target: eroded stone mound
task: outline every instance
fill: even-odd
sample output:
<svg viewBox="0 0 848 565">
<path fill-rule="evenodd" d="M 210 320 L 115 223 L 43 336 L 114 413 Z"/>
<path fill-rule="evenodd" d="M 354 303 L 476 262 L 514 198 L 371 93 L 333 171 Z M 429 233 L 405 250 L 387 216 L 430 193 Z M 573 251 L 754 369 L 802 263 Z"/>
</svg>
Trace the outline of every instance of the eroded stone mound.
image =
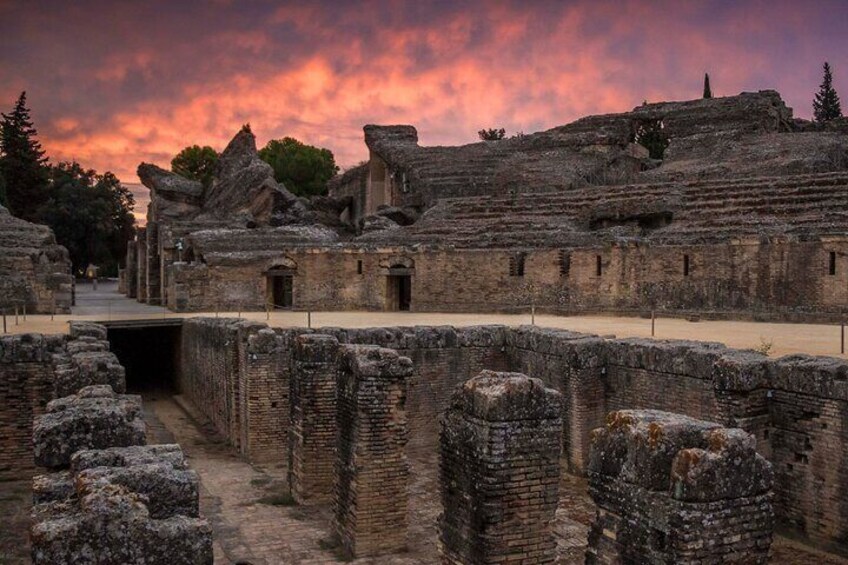
<svg viewBox="0 0 848 565">
<path fill-rule="evenodd" d="M 52 401 L 47 405 L 46 413 L 36 418 L 33 429 L 34 458 L 37 465 L 53 469 L 68 467 L 73 454 L 79 450 L 144 445 L 146 428 L 141 415 L 141 396 L 116 394 L 109 385 L 94 385 L 83 388 L 76 394 Z"/>
<path fill-rule="evenodd" d="M 213 562 L 211 529 L 206 521 L 198 517 L 198 482 L 196 474 L 187 468 L 180 448 L 176 444 L 140 447 L 116 448 L 99 451 L 81 451 L 74 455 L 71 471 L 35 477 L 31 533 L 33 564 L 72 563 L 111 564 L 142 563 L 208 564 Z"/>
<path fill-rule="evenodd" d="M 756 439 L 744 431 L 665 412 L 650 410 L 623 410 L 609 414 L 606 427 L 594 430 L 588 465 L 590 494 L 599 508 L 590 532 L 586 563 L 630 562 L 709 563 L 767 563 L 774 524 L 772 501 L 773 474 L 771 464 L 756 452 Z"/>
</svg>

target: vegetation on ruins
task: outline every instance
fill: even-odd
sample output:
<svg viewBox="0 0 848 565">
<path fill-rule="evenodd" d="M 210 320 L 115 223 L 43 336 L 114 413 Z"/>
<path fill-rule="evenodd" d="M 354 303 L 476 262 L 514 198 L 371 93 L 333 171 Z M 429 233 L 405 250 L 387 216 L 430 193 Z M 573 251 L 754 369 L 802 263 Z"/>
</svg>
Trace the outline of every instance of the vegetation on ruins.
<svg viewBox="0 0 848 565">
<path fill-rule="evenodd" d="M 134 217 L 132 213 L 134 199 L 129 190 L 122 186 L 118 178 L 110 172 L 99 174 L 90 169 L 86 170 L 77 163 L 63 162 L 49 168 L 49 198 L 40 211 L 40 219 L 54 230 L 58 242 L 67 248 L 72 262 L 73 272 L 79 274 L 90 264 L 98 265 L 102 275 L 115 277 L 126 253 L 127 243 L 132 237 L 134 229 Z"/>
<path fill-rule="evenodd" d="M 6 188 L 5 199 L 12 214 L 28 221 L 37 221 L 39 208 L 47 200 L 47 190 L 48 168 L 44 150 L 36 139 L 37 133 L 30 116 L 30 111 L 26 104 L 26 92 L 22 92 L 10 114 L 3 113 L 0 123 L 0 175 L 4 177 Z"/>
<path fill-rule="evenodd" d="M 283 184 L 287 190 L 296 195 L 306 197 L 327 194 L 327 182 L 340 170 L 335 162 L 333 154 L 330 150 L 305 144 L 291 137 L 285 137 L 281 139 L 270 140 L 259 152 L 259 157 L 273 167 L 275 180 Z"/>
<path fill-rule="evenodd" d="M 704 83 L 703 98 L 707 99 L 714 98 L 711 90 L 709 74 L 705 73 Z"/>
<path fill-rule="evenodd" d="M 205 188 L 211 185 L 218 161 L 219 157 L 218 153 L 210 146 L 200 146 L 195 144 L 184 148 L 171 161 L 171 171 L 191 180 L 195 180 L 201 182 Z"/>
<path fill-rule="evenodd" d="M 134 219 L 132 212 L 134 201 L 132 195 L 111 172 L 100 174 L 93 170 L 84 168 L 77 163 L 50 164 L 44 150 L 36 139 L 37 134 L 26 103 L 26 93 L 22 92 L 10 114 L 2 114 L 0 125 L 0 179 L 0 202 L 3 198 L 3 184 L 5 184 L 5 199 L 12 214 L 27 221 L 48 225 L 54 232 L 57 242 L 68 249 L 75 273 L 80 273 L 91 262 L 101 267 L 100 273 L 107 276 L 117 275 L 118 266 L 125 258 L 127 241 L 133 237 Z"/>
<path fill-rule="evenodd" d="M 492 128 L 490 129 L 482 129 L 478 131 L 478 135 L 481 140 L 486 141 L 495 141 L 499 140 L 504 139 L 506 132 L 504 128 Z"/>
<path fill-rule="evenodd" d="M 822 123 L 838 118 L 842 117 L 841 107 L 839 97 L 832 83 L 833 80 L 831 67 L 827 61 L 823 65 L 823 79 L 818 92 L 816 94 L 813 102 L 813 106 L 815 121 Z"/>
<path fill-rule="evenodd" d="M 658 120 L 648 120 L 640 123 L 637 127 L 633 135 L 633 141 L 647 148 L 651 159 L 662 159 L 670 141 L 667 134 L 664 131 L 662 121 Z"/>
</svg>

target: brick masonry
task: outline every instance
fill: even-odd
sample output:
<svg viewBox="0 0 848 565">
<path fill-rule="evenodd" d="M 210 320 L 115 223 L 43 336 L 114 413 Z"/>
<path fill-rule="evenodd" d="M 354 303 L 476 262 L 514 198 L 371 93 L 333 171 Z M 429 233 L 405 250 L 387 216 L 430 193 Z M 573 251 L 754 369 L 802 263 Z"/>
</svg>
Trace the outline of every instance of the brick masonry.
<svg viewBox="0 0 848 565">
<path fill-rule="evenodd" d="M 340 369 L 337 386 L 337 456 L 336 460 L 333 531 L 342 553 L 353 558 L 375 556 L 401 551 L 406 547 L 409 469 L 405 449 L 408 433 L 405 408 L 407 381 L 412 372 L 412 361 L 391 350 L 374 346 L 344 346 L 340 353 Z"/>
<path fill-rule="evenodd" d="M 298 336 L 295 341 L 294 362 L 290 383 L 291 415 L 289 434 L 290 465 L 289 480 L 292 495 L 298 503 L 321 503 L 333 501 L 334 469 L 336 456 L 337 424 L 336 382 L 338 374 L 338 340 L 331 336 L 316 334 Z"/>
<path fill-rule="evenodd" d="M 563 393 L 561 438 L 564 467 L 572 473 L 585 474 L 592 430 L 604 424 L 607 412 L 623 409 L 660 409 L 743 429 L 755 436 L 759 452 L 774 464 L 775 512 L 779 529 L 837 553 L 848 554 L 848 441 L 844 422 L 848 416 L 848 365 L 844 360 L 805 356 L 791 356 L 775 360 L 756 353 L 733 350 L 716 343 L 616 339 L 531 327 L 510 329 L 499 326 L 471 328 L 421 328 L 321 329 L 321 333 L 335 337 L 342 344 L 368 344 L 391 348 L 413 360 L 412 372 L 407 380 L 406 416 L 409 440 L 406 450 L 411 455 L 433 453 L 438 445 L 438 422 L 456 387 L 483 370 L 516 371 L 541 379 L 547 386 Z M 240 383 L 249 382 L 238 375 L 239 350 L 232 321 L 192 319 L 184 324 L 182 388 L 235 445 L 241 445 L 244 435 L 268 433 L 273 445 L 249 456 L 258 457 L 273 453 L 274 459 L 284 461 L 289 431 L 288 408 L 280 409 L 288 397 L 296 338 L 314 331 L 305 329 L 276 329 L 279 341 L 274 375 L 249 419 L 235 418 L 245 426 L 236 436 L 230 424 Z M 270 406 L 272 391 L 280 399 L 276 408 Z"/>
<path fill-rule="evenodd" d="M 440 482 L 442 513 L 438 520 L 441 563 L 463 565 L 550 563 L 556 562 L 556 544 L 551 527 L 559 500 L 562 394 L 522 374 L 484 371 L 458 388 L 453 397 L 451 406 L 443 416 L 440 445 Z"/>
</svg>

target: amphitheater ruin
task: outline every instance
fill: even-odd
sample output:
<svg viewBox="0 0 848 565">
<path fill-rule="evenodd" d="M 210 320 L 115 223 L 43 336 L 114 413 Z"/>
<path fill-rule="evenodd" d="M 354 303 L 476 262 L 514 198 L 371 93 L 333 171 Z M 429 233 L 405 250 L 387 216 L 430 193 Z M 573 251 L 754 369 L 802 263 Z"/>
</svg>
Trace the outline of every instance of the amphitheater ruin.
<svg viewBox="0 0 848 565">
<path fill-rule="evenodd" d="M 130 245 L 121 288 L 134 300 L 196 315 L 70 322 L 67 334 L 21 334 L 0 336 L 0 480 L 26 487 L 28 552 L 33 563 L 315 564 L 341 561 L 398 564 L 848 563 L 848 358 L 796 354 L 778 357 L 710 342 L 615 337 L 526 325 L 343 327 L 290 327 L 217 315 L 216 311 L 322 310 L 507 312 L 528 307 L 555 314 L 664 312 L 667 316 L 833 323 L 848 315 L 848 124 L 820 127 L 794 118 L 775 91 L 704 100 L 643 105 L 628 113 L 589 117 L 545 132 L 458 147 L 421 147 L 412 126 L 365 126 L 370 160 L 331 181 L 330 195 L 306 201 L 289 194 L 257 156 L 254 135 L 245 128 L 229 143 L 209 189 L 149 163 L 139 166 L 139 176 L 152 193 L 147 225 Z M 20 247 L 17 290 L 31 306 L 65 300 L 61 248 L 39 227 L 14 224 L 32 235 L 25 246 L 8 244 L 0 212 L 0 245 Z M 659 157 L 638 143 L 644 127 L 662 132 L 668 146 Z"/>
</svg>

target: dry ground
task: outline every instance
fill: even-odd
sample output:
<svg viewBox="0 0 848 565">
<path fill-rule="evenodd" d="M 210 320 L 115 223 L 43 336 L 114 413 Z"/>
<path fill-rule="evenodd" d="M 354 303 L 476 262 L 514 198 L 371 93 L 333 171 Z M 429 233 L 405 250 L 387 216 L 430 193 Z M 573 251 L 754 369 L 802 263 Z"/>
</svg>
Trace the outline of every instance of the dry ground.
<svg viewBox="0 0 848 565">
<path fill-rule="evenodd" d="M 540 326 L 618 337 L 651 337 L 651 320 L 632 317 L 598 316 L 559 316 L 539 315 L 533 320 L 529 314 L 477 314 L 345 311 L 341 312 L 236 312 L 177 314 L 160 307 L 144 305 L 118 294 L 116 284 L 102 283 L 95 293 L 88 284 L 77 286 L 77 304 L 72 315 L 56 316 L 28 316 L 25 321 L 22 316 L 6 316 L 7 330 L 11 333 L 66 333 L 69 320 L 172 319 L 200 316 L 242 317 L 252 320 L 265 322 L 274 327 L 313 326 L 360 327 L 431 325 L 448 325 L 461 326 L 485 324 L 503 324 L 513 326 L 534 323 Z M 684 339 L 721 342 L 736 348 L 760 348 L 770 343 L 769 355 L 776 356 L 797 353 L 846 357 L 840 354 L 841 331 L 839 325 L 772 323 L 732 321 L 712 321 L 690 322 L 682 319 L 658 318 L 655 327 L 657 339 Z"/>
</svg>

